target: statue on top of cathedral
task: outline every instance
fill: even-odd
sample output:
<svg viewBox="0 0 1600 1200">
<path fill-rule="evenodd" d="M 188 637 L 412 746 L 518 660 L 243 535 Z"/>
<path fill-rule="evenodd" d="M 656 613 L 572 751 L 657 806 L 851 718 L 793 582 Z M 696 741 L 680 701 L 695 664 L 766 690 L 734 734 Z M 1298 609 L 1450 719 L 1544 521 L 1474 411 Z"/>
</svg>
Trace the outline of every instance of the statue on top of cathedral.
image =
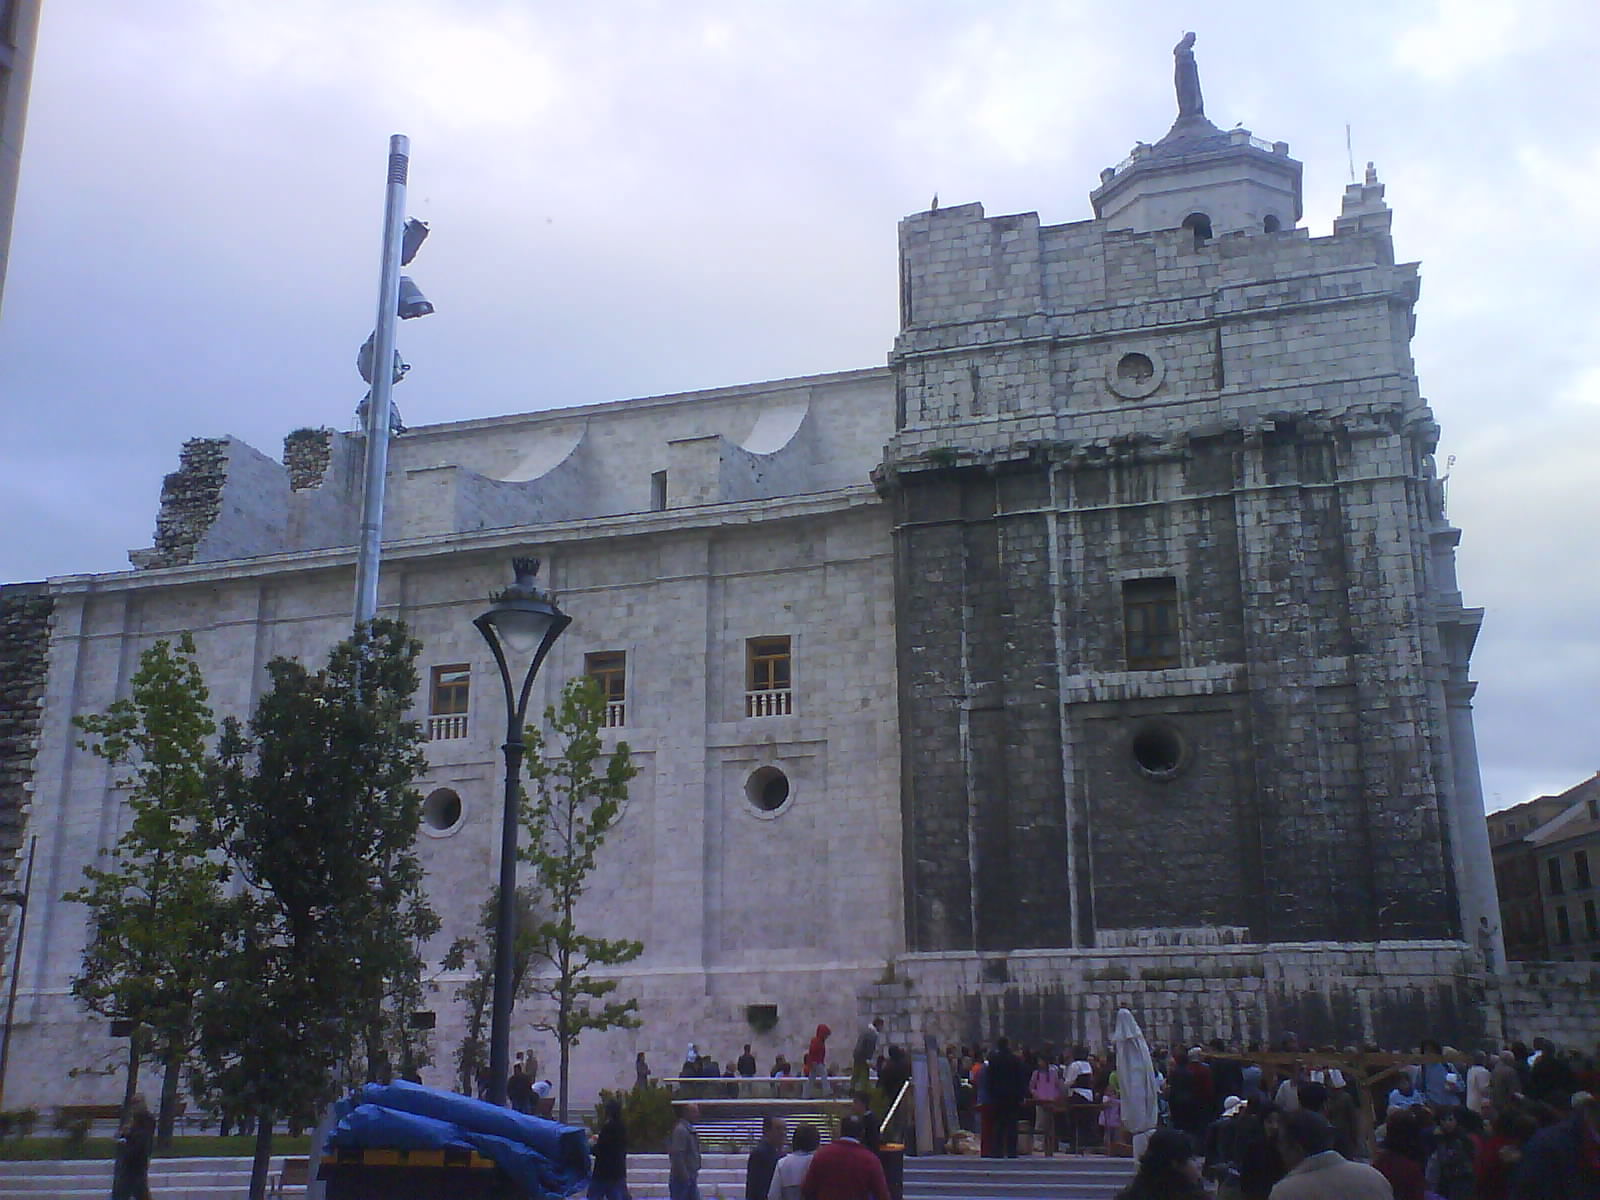
<svg viewBox="0 0 1600 1200">
<path fill-rule="evenodd" d="M 1203 101 L 1197 65 L 1193 51 L 1196 35 L 1192 32 L 1187 32 L 1174 49 L 1175 63 L 1175 85 L 1180 119 L 1187 117 L 1204 117 Z"/>
</svg>

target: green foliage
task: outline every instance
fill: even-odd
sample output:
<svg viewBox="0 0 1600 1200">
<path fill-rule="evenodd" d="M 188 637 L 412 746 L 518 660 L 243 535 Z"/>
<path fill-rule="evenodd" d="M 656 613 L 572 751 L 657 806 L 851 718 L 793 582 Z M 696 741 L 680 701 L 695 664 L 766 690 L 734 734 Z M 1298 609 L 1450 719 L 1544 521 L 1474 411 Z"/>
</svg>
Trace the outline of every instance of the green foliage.
<svg viewBox="0 0 1600 1200">
<path fill-rule="evenodd" d="M 65 1134 L 68 1150 L 80 1150 L 87 1138 L 88 1132 L 94 1120 L 90 1115 L 81 1112 L 59 1111 L 54 1119 L 53 1128 Z"/>
<path fill-rule="evenodd" d="M 190 1047 L 194 1005 L 208 978 L 211 959 L 219 946 L 218 917 L 228 868 L 214 857 L 216 838 L 210 816 L 207 741 L 216 730 L 191 636 L 184 634 L 176 646 L 160 640 L 142 654 L 127 696 L 102 713 L 74 719 L 87 738 L 79 745 L 113 765 L 117 786 L 127 789 L 128 827 L 107 855 L 107 866 L 85 868 L 86 884 L 63 898 L 89 907 L 89 936 L 71 992 L 86 1009 L 108 1018 L 128 1018 L 136 1023 L 135 1057 L 153 1044 L 175 1074 Z M 174 1097 L 163 1096 L 162 1131 L 170 1135 Z"/>
<path fill-rule="evenodd" d="M 637 959 L 644 947 L 636 940 L 595 938 L 578 930 L 574 913 L 606 837 L 619 818 L 629 782 L 636 773 L 625 741 L 603 760 L 601 735 L 606 703 L 593 679 L 581 678 L 567 682 L 558 704 L 547 708 L 545 716 L 557 749 L 548 755 L 546 737 L 538 727 L 529 726 L 526 771 L 535 788 L 523 797 L 522 819 L 527 835 L 519 856 L 533 867 L 532 891 L 542 918 L 534 929 L 534 955 L 552 969 L 531 976 L 530 988 L 550 1001 L 548 1014 L 533 1025 L 553 1035 L 560 1050 L 558 1116 L 567 1119 L 570 1050 L 584 1031 L 637 1027 L 637 999 L 615 1000 L 616 982 L 589 975 L 591 967 L 620 965 Z"/>
<path fill-rule="evenodd" d="M 423 870 L 413 848 L 422 800 L 412 783 L 425 768 L 419 725 L 405 717 L 418 682 L 413 660 L 421 647 L 398 622 L 377 619 L 332 649 L 324 669 L 314 673 L 293 660 L 275 658 L 267 667 L 270 682 L 247 726 L 224 722 L 214 783 L 217 830 L 228 861 L 249 886 L 230 900 L 221 969 L 199 1010 L 201 1063 L 196 1088 L 213 1108 L 236 1112 L 280 1113 L 310 1123 L 316 1110 L 360 1076 L 387 1078 L 394 1044 L 406 1055 L 407 1017 L 421 992 L 421 944 L 439 928 L 423 890 Z"/>
<path fill-rule="evenodd" d="M 480 910 L 480 925 L 484 932 L 483 940 L 462 937 L 453 942 L 440 963 L 445 971 L 460 972 L 471 964 L 474 973 L 456 990 L 456 998 L 466 1003 L 467 1017 L 465 1034 L 455 1053 L 459 1091 L 473 1096 L 478 1072 L 488 1067 L 488 1028 L 492 1020 L 497 919 L 500 889 L 497 884 Z M 516 889 L 514 902 L 515 936 L 513 948 L 513 1000 L 529 998 L 533 993 L 529 971 L 534 952 L 538 922 L 535 916 L 536 897 L 532 888 L 524 884 Z"/>
<path fill-rule="evenodd" d="M 624 1123 L 627 1129 L 630 1153 L 661 1153 L 666 1151 L 669 1136 L 677 1120 L 671 1092 L 662 1085 L 651 1083 L 625 1091 L 601 1090 L 595 1116 L 596 1132 L 606 1102 L 614 1098 L 621 1102 Z"/>
</svg>

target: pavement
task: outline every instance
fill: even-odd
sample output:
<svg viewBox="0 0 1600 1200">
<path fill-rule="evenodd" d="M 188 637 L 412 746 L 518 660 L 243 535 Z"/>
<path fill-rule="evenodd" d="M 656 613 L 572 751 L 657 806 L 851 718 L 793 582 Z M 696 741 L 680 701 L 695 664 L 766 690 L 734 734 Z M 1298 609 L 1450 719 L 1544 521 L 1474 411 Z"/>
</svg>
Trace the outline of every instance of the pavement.
<svg viewBox="0 0 1600 1200">
<path fill-rule="evenodd" d="M 1089 1156 L 1057 1155 L 994 1160 L 949 1155 L 906 1159 L 904 1200 L 1109 1200 L 1134 1174 L 1130 1160 Z M 8 1200 L 104 1200 L 111 1186 L 111 1164 L 107 1161 L 57 1161 L 49 1162 L 0 1162 L 0 1196 Z M 241 1200 L 248 1192 L 250 1160 L 241 1158 L 155 1159 L 150 1178 L 154 1200 Z M 744 1154 L 706 1154 L 699 1184 L 703 1200 L 743 1200 Z M 629 1157 L 629 1185 L 635 1200 L 664 1200 L 667 1196 L 667 1161 L 664 1155 L 636 1154 Z M 284 1191 L 285 1200 L 304 1196 L 304 1188 L 292 1187 Z M 281 1167 L 281 1156 L 274 1156 L 272 1173 Z"/>
</svg>

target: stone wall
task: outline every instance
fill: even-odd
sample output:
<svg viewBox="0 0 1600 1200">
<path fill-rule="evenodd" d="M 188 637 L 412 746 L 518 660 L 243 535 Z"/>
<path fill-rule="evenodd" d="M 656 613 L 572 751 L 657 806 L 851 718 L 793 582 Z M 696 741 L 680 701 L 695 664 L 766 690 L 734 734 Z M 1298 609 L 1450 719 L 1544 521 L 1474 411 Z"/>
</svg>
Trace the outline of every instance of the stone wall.
<svg viewBox="0 0 1600 1200">
<path fill-rule="evenodd" d="M 868 986 L 861 995 L 862 1014 L 883 1012 L 899 1034 L 932 1034 L 942 1042 L 990 1042 L 1001 1035 L 1032 1045 L 1085 1043 L 1099 1048 L 1111 1044 L 1115 1012 L 1123 1006 L 1134 1012 L 1152 1045 L 1186 1045 L 1216 1037 L 1240 1044 L 1271 1041 L 1292 1030 L 1308 1045 L 1372 1043 L 1388 1048 L 1410 1047 L 1429 1037 L 1473 1049 L 1499 1036 L 1482 1001 L 1485 981 L 1460 943 L 1173 945 L 1104 953 L 1023 952 L 1006 955 L 904 955 L 895 961 L 895 982 Z"/>
<path fill-rule="evenodd" d="M 1462 1049 L 1495 1048 L 1541 1036 L 1591 1054 L 1600 1042 L 1600 964 L 1513 963 L 1503 975 L 1485 976 L 1478 956 L 1459 943 L 1253 945 L 1221 942 L 1207 945 L 1183 933 L 1152 931 L 1138 952 L 987 955 L 903 955 L 858 997 L 861 1020 L 884 1016 L 891 1042 L 919 1044 L 924 1033 L 949 1043 L 991 1042 L 1001 1035 L 1030 1044 L 1109 1046 L 1117 1008 L 1133 1010 L 1152 1045 L 1182 1046 L 1219 1037 L 1242 1046 L 1256 1040 L 1266 1045 L 1292 1031 L 1306 1044 L 1411 1049 L 1428 1037 Z"/>
<path fill-rule="evenodd" d="M 184 565 L 193 561 L 200 543 L 222 511 L 222 492 L 227 479 L 227 438 L 192 438 L 185 442 L 180 452 L 180 468 L 164 477 L 153 547 L 129 554 L 135 566 L 146 569 Z"/>
<path fill-rule="evenodd" d="M 0 895 L 20 888 L 24 844 L 33 794 L 36 754 L 47 679 L 47 658 L 53 602 L 44 583 L 0 586 Z M 9 903 L 0 903 L 0 947 L 7 944 L 6 934 L 16 908 Z M 10 960 L 0 964 L 0 979 L 6 975 Z"/>
<path fill-rule="evenodd" d="M 285 437 L 283 451 L 283 464 L 288 473 L 290 490 L 297 492 L 322 485 L 332 458 L 332 447 L 335 431 L 325 428 L 303 428 L 293 431 Z"/>
<path fill-rule="evenodd" d="M 1520 1040 L 1531 1044 L 1533 1037 L 1546 1036 L 1560 1047 L 1576 1047 L 1592 1055 L 1600 1045 L 1600 963 L 1512 962 L 1505 973 L 1495 978 L 1488 994 L 1492 1022 L 1497 1019 L 1505 1043 Z"/>
<path fill-rule="evenodd" d="M 1201 245 L 1183 229 L 1127 233 L 1101 221 L 1042 228 L 1035 213 L 986 218 L 978 204 L 916 215 L 901 222 L 902 329 L 892 354 L 898 429 L 874 478 L 894 506 L 908 948 L 919 951 L 1094 947 L 1144 927 L 1246 927 L 1256 943 L 1453 939 L 1493 908 L 1478 782 L 1466 667 L 1479 614 L 1462 606 L 1431 458 L 1439 432 L 1418 391 L 1409 348 L 1416 265 L 1394 265 L 1376 184 L 1360 198 L 1373 223 L 1315 240 L 1297 232 L 1229 236 Z M 1153 587 L 1173 644 L 1153 661 L 1135 661 L 1127 597 Z M 1138 750 L 1157 743 L 1156 768 Z"/>
</svg>

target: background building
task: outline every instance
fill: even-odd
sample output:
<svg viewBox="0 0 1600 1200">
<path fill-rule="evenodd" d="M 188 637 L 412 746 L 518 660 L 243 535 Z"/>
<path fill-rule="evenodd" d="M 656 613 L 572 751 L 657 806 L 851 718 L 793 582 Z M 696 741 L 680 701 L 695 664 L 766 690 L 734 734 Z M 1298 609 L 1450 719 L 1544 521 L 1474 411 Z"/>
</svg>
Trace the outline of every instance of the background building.
<svg viewBox="0 0 1600 1200">
<path fill-rule="evenodd" d="M 1600 788 L 1599 774 L 1556 796 L 1543 796 L 1494 814 L 1489 821 L 1507 950 L 1511 957 L 1531 961 L 1600 962 Z"/>
<path fill-rule="evenodd" d="M 2 301 L 19 174 L 34 51 L 40 14 L 40 0 L 0 0 L 0 297 Z"/>
<path fill-rule="evenodd" d="M 1550 957 L 1537 855 L 1527 836 L 1567 807 L 1557 796 L 1542 796 L 1489 815 L 1488 824 L 1500 911 L 1500 921 L 1506 954 L 1513 961 L 1547 961 Z"/>
</svg>

